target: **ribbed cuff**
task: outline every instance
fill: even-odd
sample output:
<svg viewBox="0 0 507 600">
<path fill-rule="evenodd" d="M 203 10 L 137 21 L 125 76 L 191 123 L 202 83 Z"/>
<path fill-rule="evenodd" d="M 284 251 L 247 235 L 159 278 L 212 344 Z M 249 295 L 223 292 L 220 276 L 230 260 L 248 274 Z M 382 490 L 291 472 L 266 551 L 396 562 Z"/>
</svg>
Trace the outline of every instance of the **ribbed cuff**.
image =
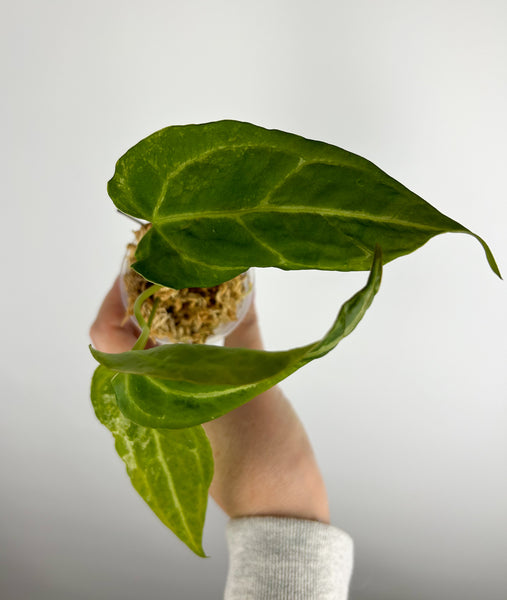
<svg viewBox="0 0 507 600">
<path fill-rule="evenodd" d="M 229 553 L 229 567 L 224 600 L 346 600 L 353 566 L 353 543 L 348 534 L 328 524 L 304 519 L 273 517 L 246 517 L 229 520 L 226 530 Z"/>
</svg>

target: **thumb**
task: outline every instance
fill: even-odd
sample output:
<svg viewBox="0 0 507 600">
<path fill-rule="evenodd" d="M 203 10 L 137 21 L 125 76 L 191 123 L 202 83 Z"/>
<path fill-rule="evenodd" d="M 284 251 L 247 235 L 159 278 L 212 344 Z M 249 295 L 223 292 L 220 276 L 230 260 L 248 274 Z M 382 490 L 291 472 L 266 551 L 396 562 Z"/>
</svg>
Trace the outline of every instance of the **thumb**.
<svg viewBox="0 0 507 600">
<path fill-rule="evenodd" d="M 104 299 L 95 320 L 90 329 L 89 333 L 93 346 L 101 351 L 111 353 L 117 353 L 127 351 L 131 349 L 137 340 L 138 334 L 134 325 L 129 319 L 125 323 L 125 308 L 121 298 L 119 277 L 117 278 L 112 287 Z"/>
</svg>

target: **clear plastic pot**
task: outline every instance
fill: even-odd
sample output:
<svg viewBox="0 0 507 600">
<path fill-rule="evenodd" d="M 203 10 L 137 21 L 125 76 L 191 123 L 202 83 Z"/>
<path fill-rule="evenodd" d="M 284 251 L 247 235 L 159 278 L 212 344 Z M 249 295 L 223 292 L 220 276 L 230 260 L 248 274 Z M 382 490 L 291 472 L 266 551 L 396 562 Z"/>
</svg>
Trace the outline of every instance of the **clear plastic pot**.
<svg viewBox="0 0 507 600">
<path fill-rule="evenodd" d="M 254 286 L 254 269 L 252 268 L 236 278 L 213 288 L 192 288 L 180 291 L 163 288 L 153 297 L 161 296 L 152 328 L 152 339 L 158 344 L 177 343 L 202 343 L 216 345 L 223 345 L 225 337 L 233 331 L 244 318 L 252 302 Z M 130 269 L 132 250 L 127 250 L 122 266 L 120 276 L 121 297 L 126 310 L 135 326 L 139 329 L 137 321 L 131 310 L 133 302 L 138 294 L 126 288 L 132 288 L 132 282 L 147 286 L 147 281 Z M 150 298 L 145 304 L 151 303 L 143 309 L 145 314 L 149 314 L 152 299 Z M 163 301 L 164 294 L 171 297 Z M 226 298 L 222 302 L 222 307 L 220 298 Z"/>
</svg>

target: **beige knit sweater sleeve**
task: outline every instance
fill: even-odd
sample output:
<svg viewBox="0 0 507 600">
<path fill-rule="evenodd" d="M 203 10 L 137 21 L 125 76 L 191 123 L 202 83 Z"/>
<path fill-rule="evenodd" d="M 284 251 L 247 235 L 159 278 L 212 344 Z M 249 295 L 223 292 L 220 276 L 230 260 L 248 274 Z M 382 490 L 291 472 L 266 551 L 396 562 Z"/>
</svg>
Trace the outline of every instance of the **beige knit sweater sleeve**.
<svg viewBox="0 0 507 600">
<path fill-rule="evenodd" d="M 229 567 L 225 591 L 224 600 L 347 600 L 353 565 L 353 543 L 348 534 L 330 525 L 304 519 L 271 517 L 246 517 L 229 520 L 226 531 L 229 554 Z"/>
</svg>

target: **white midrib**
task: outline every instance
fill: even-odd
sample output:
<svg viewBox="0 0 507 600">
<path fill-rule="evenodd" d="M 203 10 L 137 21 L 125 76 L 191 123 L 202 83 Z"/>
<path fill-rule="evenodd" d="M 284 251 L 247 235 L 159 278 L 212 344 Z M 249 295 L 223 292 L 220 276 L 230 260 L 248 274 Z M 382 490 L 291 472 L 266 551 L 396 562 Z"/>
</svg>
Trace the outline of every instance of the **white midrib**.
<svg viewBox="0 0 507 600">
<path fill-rule="evenodd" d="M 214 399 L 222 396 L 226 396 L 241 391 L 250 389 L 256 386 L 264 380 L 259 380 L 250 384 L 244 384 L 236 386 L 231 386 L 224 390 L 220 390 L 209 392 L 187 392 L 179 390 L 175 391 L 168 390 L 172 393 L 176 395 L 189 398 L 206 399 Z M 168 389 L 158 382 L 154 377 L 147 375 L 142 375 L 156 387 L 167 394 Z M 148 415 L 147 411 L 142 411 Z M 178 382 L 183 380 L 174 380 Z"/>
<path fill-rule="evenodd" d="M 350 219 L 404 226 L 405 227 L 427 231 L 444 231 L 443 227 L 429 225 L 383 215 L 376 215 L 360 211 L 355 211 L 332 208 L 279 205 L 266 205 L 253 207 L 216 211 L 197 211 L 185 213 L 179 213 L 157 218 L 156 225 L 189 221 L 194 221 L 201 218 L 225 218 L 237 220 L 244 215 L 263 214 L 302 214 L 317 215 L 325 217 L 338 217 L 344 219 Z"/>
<path fill-rule="evenodd" d="M 174 504 L 177 509 L 182 523 L 186 532 L 190 539 L 194 540 L 194 537 L 184 516 L 183 508 L 179 500 L 174 483 L 174 480 L 167 464 L 160 442 L 160 436 L 156 429 L 152 429 L 153 438 L 157 449 L 157 456 L 163 471 L 166 477 L 170 493 L 173 499 Z"/>
<path fill-rule="evenodd" d="M 167 464 L 160 442 L 160 437 L 156 429 L 150 429 L 155 443 L 157 456 L 163 471 L 166 477 L 170 493 L 177 508 L 182 524 L 190 539 L 194 540 L 194 536 L 190 530 L 187 522 L 184 516 L 184 512 L 178 497 L 174 483 L 174 480 Z M 151 485 L 143 471 L 144 479 L 151 491 L 152 498 L 159 504 L 154 493 Z M 127 393 L 129 393 L 129 381 L 127 376 L 126 381 L 126 385 Z M 129 449 L 132 450 L 135 457 L 135 449 L 133 444 L 131 444 Z"/>
</svg>

